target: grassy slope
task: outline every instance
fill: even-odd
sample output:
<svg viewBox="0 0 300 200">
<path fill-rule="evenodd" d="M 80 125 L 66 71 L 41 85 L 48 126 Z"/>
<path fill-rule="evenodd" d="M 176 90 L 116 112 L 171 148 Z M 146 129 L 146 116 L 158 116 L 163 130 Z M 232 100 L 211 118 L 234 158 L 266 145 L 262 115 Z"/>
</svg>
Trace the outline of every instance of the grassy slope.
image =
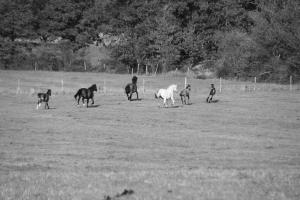
<svg viewBox="0 0 300 200">
<path fill-rule="evenodd" d="M 263 91 L 234 93 L 225 87 L 222 94 L 217 94 L 218 103 L 207 104 L 204 100 L 208 92 L 209 84 L 218 80 L 192 80 L 192 105 L 167 109 L 159 107 L 159 102 L 153 99 L 153 92 L 172 83 L 180 83 L 180 89 L 183 85 L 182 77 L 144 77 L 146 84 L 146 93 L 139 92 L 143 101 L 127 102 L 122 87 L 131 79 L 126 75 L 74 73 L 24 72 L 0 71 L 0 199 L 104 199 L 105 194 L 112 196 L 126 189 L 133 189 L 136 193 L 121 199 L 300 199 L 300 193 L 300 106 L 300 91 Z M 108 94 L 97 93 L 95 97 L 96 106 L 88 109 L 76 106 L 73 95 L 78 87 L 86 87 L 93 83 L 102 84 L 105 79 Z M 51 110 L 35 110 L 35 97 L 27 93 L 31 87 L 37 89 L 50 87 L 55 91 L 50 103 Z M 21 89 L 25 94 L 15 95 L 17 78 L 21 80 Z M 60 79 L 64 80 L 65 94 L 60 94 Z M 139 86 L 141 91 L 142 77 L 139 78 Z M 230 85 L 234 82 L 224 82 Z"/>
</svg>

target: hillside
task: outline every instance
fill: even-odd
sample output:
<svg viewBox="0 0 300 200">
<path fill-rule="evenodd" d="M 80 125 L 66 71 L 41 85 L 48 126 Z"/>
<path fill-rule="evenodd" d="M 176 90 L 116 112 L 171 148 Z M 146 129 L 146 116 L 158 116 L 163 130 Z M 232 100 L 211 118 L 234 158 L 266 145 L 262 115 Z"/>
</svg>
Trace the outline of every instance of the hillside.
<svg viewBox="0 0 300 200">
<path fill-rule="evenodd" d="M 131 67 L 135 72 L 139 66 L 140 70 L 144 71 L 146 66 L 150 69 L 154 69 L 158 66 L 158 72 L 165 72 L 177 69 L 184 71 L 207 61 L 212 64 L 203 67 L 225 78 L 247 79 L 258 76 L 258 81 L 265 81 L 288 82 L 290 75 L 296 81 L 300 80 L 300 3 L 296 0 L 219 0 L 215 1 L 201 0 L 176 0 L 172 1 L 160 0 L 90 0 L 86 1 L 70 0 L 0 0 L 0 69 L 34 69 L 37 65 L 41 69 L 50 70 L 81 71 L 83 66 L 91 71 L 127 72 Z M 87 47 L 92 44 L 105 45 L 105 52 L 95 56 L 95 47 Z M 115 45 L 107 45 L 103 35 L 116 39 Z M 39 54 L 35 53 L 34 49 L 39 49 Z M 104 64 L 112 67 L 103 68 Z"/>
</svg>

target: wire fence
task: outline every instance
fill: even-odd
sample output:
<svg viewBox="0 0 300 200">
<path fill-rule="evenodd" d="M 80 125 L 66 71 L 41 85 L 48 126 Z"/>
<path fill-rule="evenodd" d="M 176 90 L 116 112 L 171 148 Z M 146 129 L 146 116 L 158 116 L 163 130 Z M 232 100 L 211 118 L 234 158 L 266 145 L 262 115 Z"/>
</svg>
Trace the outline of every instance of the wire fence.
<svg viewBox="0 0 300 200">
<path fill-rule="evenodd" d="M 126 84 L 131 81 L 131 75 L 115 75 L 99 74 L 87 75 L 83 78 L 79 78 L 79 74 L 75 74 L 61 78 L 56 76 L 43 78 L 36 80 L 34 76 L 14 77 L 7 80 L 3 80 L 0 75 L 0 92 L 21 95 L 34 95 L 39 92 L 45 92 L 48 88 L 52 90 L 54 95 L 62 95 L 73 94 L 80 88 L 87 87 L 93 83 L 96 83 L 98 87 L 98 93 L 105 95 L 124 95 L 124 88 Z M 288 91 L 293 92 L 300 91 L 300 84 L 294 84 L 291 76 L 290 83 L 286 85 L 273 83 L 265 83 L 257 82 L 255 77 L 252 81 L 246 81 L 228 80 L 220 78 L 218 79 L 197 79 L 187 76 L 175 76 L 167 74 L 153 76 L 139 75 L 138 88 L 139 93 L 146 95 L 147 94 L 152 94 L 161 88 L 165 88 L 172 84 L 177 84 L 179 90 L 182 89 L 188 84 L 192 85 L 192 91 L 196 93 L 207 93 L 212 82 L 215 86 L 218 93 L 233 93 L 238 91 L 241 92 L 261 92 L 284 91 Z M 42 73 L 47 74 L 47 71 Z"/>
</svg>

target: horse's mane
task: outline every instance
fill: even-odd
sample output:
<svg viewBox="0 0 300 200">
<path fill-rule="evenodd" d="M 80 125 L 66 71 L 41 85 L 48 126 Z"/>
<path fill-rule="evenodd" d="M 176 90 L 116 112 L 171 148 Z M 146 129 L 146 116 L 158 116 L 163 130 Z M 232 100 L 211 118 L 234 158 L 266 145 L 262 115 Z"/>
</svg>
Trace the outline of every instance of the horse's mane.
<svg viewBox="0 0 300 200">
<path fill-rule="evenodd" d="M 87 89 L 93 89 L 97 90 L 97 88 L 96 84 L 94 84 Z"/>
<path fill-rule="evenodd" d="M 48 89 L 46 95 L 47 93 L 50 97 L 51 95 L 51 89 Z"/>
<path fill-rule="evenodd" d="M 137 83 L 137 79 L 139 79 L 135 76 L 133 76 L 132 80 L 132 84 L 136 84 Z"/>
<path fill-rule="evenodd" d="M 177 85 L 175 84 L 170 85 L 167 89 L 167 90 L 173 88 L 173 87 L 177 87 Z"/>
</svg>

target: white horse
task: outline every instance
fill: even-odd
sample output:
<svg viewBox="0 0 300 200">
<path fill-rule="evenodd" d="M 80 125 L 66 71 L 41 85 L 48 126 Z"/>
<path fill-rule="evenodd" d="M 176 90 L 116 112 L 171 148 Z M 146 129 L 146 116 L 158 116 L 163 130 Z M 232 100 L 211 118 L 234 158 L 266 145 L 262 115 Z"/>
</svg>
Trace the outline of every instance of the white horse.
<svg viewBox="0 0 300 200">
<path fill-rule="evenodd" d="M 170 85 L 167 89 L 159 89 L 157 93 L 155 93 L 155 98 L 161 98 L 165 101 L 163 102 L 166 107 L 167 105 L 166 103 L 168 99 L 171 99 L 172 101 L 173 106 L 175 102 L 173 93 L 177 91 L 177 85 L 173 84 L 174 85 Z"/>
</svg>

